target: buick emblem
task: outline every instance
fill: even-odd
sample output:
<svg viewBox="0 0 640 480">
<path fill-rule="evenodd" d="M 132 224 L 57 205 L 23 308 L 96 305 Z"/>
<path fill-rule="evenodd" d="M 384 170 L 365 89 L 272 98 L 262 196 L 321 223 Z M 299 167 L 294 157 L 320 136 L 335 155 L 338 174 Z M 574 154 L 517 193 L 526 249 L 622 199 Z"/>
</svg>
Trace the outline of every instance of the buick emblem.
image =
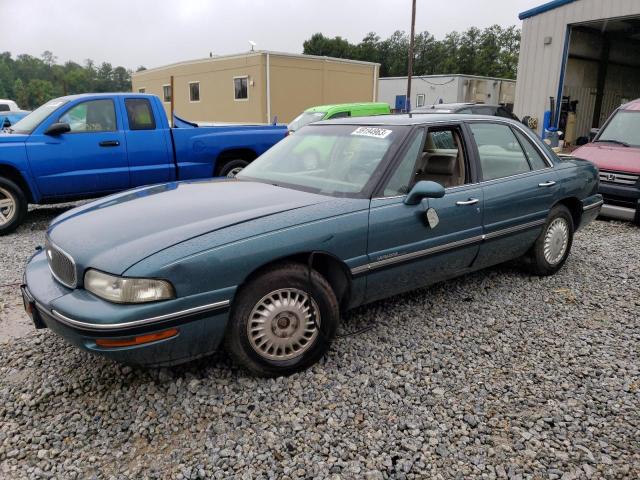
<svg viewBox="0 0 640 480">
<path fill-rule="evenodd" d="M 612 173 L 609 173 L 607 176 L 607 180 L 610 181 L 615 181 L 616 179 L 616 175 Z"/>
</svg>

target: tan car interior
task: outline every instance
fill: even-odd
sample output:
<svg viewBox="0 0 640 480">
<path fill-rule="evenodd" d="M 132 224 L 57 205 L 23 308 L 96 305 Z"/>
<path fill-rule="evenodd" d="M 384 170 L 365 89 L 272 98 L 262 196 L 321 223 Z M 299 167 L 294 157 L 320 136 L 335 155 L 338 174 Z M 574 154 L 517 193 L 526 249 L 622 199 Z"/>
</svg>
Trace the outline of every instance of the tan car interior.
<svg viewBox="0 0 640 480">
<path fill-rule="evenodd" d="M 422 155 L 418 162 L 415 177 L 415 181 L 426 180 L 434 181 L 441 184 L 446 188 L 465 184 L 465 164 L 464 153 L 459 132 L 455 129 L 428 131 Z M 447 147 L 454 147 L 452 148 L 440 148 L 443 144 Z"/>
</svg>

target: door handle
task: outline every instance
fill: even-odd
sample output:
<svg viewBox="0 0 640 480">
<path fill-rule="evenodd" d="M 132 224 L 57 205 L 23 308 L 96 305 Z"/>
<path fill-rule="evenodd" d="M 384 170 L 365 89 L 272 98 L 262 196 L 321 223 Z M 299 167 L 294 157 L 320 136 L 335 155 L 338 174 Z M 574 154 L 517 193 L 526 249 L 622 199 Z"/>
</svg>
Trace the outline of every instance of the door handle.
<svg viewBox="0 0 640 480">
<path fill-rule="evenodd" d="M 548 182 L 539 183 L 538 187 L 549 187 L 554 185 L 557 183 L 554 181 L 546 181 Z"/>
<path fill-rule="evenodd" d="M 480 200 L 473 198 L 468 199 L 470 200 L 464 201 L 458 201 L 457 200 L 456 205 L 461 206 L 465 206 L 477 204 L 479 201 Z"/>
<path fill-rule="evenodd" d="M 104 147 L 115 147 L 120 145 L 120 142 L 116 140 L 109 140 L 107 141 L 103 141 L 99 142 L 99 146 Z"/>
</svg>

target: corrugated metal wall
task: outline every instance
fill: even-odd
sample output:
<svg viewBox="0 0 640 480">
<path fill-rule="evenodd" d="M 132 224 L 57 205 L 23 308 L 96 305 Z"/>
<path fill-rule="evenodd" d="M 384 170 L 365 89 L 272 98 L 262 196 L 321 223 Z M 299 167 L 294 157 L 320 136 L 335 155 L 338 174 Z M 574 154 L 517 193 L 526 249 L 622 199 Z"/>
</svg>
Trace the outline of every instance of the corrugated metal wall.
<svg viewBox="0 0 640 480">
<path fill-rule="evenodd" d="M 548 107 L 549 97 L 557 97 L 567 25 L 602 19 L 634 15 L 640 15 L 640 0 L 579 0 L 524 20 L 522 31 L 522 39 L 519 59 L 514 111 L 518 116 L 531 115 L 539 118 L 541 125 L 544 112 Z M 544 37 L 551 37 L 551 44 L 545 45 Z"/>
</svg>

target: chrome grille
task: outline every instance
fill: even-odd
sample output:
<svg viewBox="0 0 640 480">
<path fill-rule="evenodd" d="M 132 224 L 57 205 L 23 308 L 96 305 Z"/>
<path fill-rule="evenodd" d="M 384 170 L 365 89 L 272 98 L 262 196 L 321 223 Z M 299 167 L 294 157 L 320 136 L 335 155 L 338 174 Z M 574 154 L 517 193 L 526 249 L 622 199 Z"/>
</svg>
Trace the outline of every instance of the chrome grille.
<svg viewBox="0 0 640 480">
<path fill-rule="evenodd" d="M 599 174 L 599 178 L 601 182 L 614 183 L 624 185 L 635 185 L 640 177 L 640 175 L 636 175 L 632 174 L 613 171 L 606 171 L 600 170 Z"/>
<path fill-rule="evenodd" d="M 71 256 L 54 245 L 47 239 L 45 246 L 46 253 L 49 267 L 54 277 L 62 284 L 70 288 L 75 288 L 77 283 L 76 266 L 74 261 Z"/>
</svg>

